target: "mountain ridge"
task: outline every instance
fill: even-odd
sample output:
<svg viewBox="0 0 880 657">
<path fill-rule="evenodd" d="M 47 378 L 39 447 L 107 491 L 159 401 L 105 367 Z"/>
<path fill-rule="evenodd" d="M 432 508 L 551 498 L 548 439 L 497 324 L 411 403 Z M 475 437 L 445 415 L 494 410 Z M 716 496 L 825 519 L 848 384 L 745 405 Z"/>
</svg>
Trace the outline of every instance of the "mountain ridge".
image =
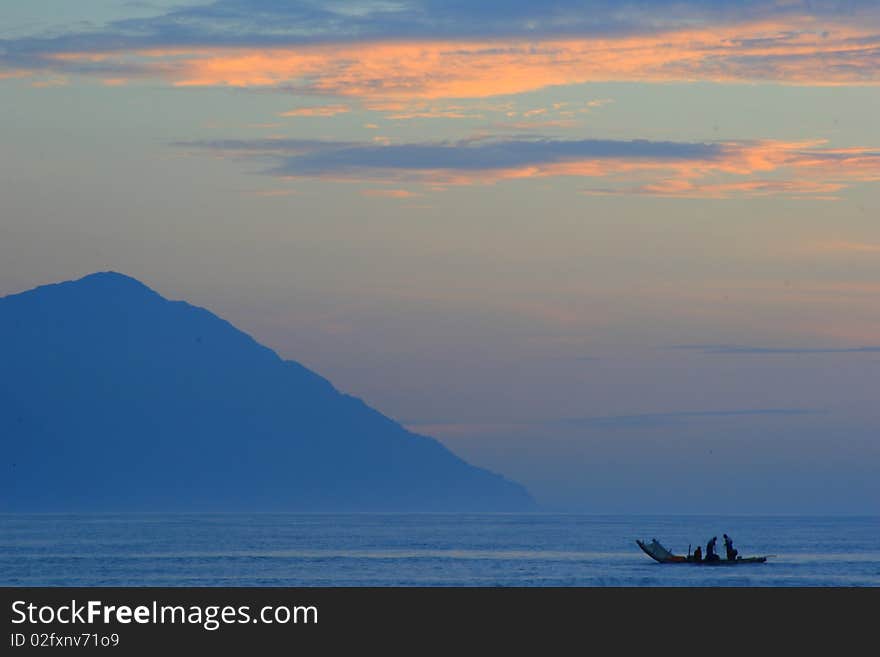
<svg viewBox="0 0 880 657">
<path fill-rule="evenodd" d="M 0 489 L 0 510 L 519 510 L 532 508 L 534 503 L 525 488 L 490 471 L 470 465 L 434 439 L 411 432 L 357 398 L 338 391 L 330 381 L 295 361 L 287 360 L 209 310 L 181 301 L 171 301 L 133 277 L 107 270 L 0 298 L 0 444 L 8 459 Z"/>
</svg>

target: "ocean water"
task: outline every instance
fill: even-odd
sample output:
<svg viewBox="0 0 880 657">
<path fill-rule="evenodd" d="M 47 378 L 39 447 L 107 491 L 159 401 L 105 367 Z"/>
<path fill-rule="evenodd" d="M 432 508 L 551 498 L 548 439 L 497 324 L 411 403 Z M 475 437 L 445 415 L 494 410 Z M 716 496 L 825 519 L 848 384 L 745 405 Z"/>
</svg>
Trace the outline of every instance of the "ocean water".
<svg viewBox="0 0 880 657">
<path fill-rule="evenodd" d="M 0 515 L 0 586 L 22 586 L 880 586 L 880 517 L 781 517 L 603 516 L 536 514 L 126 514 Z M 730 533 L 741 556 L 772 555 L 768 563 L 719 568 L 656 564 L 640 551 L 634 539 L 656 539 L 680 554 L 716 535 L 722 555 L 721 534 Z"/>
</svg>

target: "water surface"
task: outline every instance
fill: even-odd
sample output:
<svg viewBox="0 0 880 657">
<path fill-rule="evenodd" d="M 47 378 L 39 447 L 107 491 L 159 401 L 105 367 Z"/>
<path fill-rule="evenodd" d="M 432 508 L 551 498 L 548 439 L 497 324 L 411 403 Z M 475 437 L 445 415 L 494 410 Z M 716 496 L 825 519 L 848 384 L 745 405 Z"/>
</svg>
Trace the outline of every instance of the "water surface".
<svg viewBox="0 0 880 657">
<path fill-rule="evenodd" d="M 0 585 L 11 586 L 880 586 L 880 552 L 876 540 L 880 526 L 879 517 L 779 517 L 601 516 L 536 514 L 119 514 L 0 515 Z M 725 532 L 731 535 L 742 556 L 775 554 L 766 564 L 716 568 L 656 564 L 640 551 L 634 540 L 657 538 L 676 553 L 687 553 L 688 546 L 702 543 Z"/>
</svg>

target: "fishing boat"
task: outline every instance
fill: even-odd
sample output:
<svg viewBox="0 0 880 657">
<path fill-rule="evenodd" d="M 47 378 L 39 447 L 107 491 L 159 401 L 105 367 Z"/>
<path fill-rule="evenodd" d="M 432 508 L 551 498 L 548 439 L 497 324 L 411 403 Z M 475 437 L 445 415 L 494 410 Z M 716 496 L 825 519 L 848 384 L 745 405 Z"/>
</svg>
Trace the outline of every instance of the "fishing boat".
<svg viewBox="0 0 880 657">
<path fill-rule="evenodd" d="M 697 560 L 691 555 L 684 556 L 675 554 L 666 548 L 656 539 L 652 539 L 651 543 L 646 543 L 640 540 L 635 540 L 639 547 L 649 556 L 656 561 L 663 564 L 673 564 L 677 563 L 697 565 L 716 566 L 730 566 L 748 564 L 762 563 L 766 562 L 769 555 L 764 556 L 742 557 L 738 556 L 734 559 Z"/>
</svg>

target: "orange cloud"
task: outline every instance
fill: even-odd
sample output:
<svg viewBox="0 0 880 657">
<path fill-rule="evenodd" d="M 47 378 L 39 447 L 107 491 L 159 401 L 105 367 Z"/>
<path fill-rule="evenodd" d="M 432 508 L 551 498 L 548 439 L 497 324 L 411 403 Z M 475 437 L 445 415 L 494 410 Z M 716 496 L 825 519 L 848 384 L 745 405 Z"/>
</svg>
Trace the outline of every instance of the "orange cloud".
<svg viewBox="0 0 880 657">
<path fill-rule="evenodd" d="M 869 149 L 841 149 L 819 148 L 823 142 L 796 142 L 763 141 L 751 143 L 724 143 L 720 157 L 679 161 L 656 158 L 598 158 L 533 164 L 527 166 L 473 171 L 427 169 L 418 173 L 433 183 L 448 185 L 490 184 L 506 180 L 554 177 L 560 176 L 630 180 L 639 176 L 656 179 L 637 187 L 625 186 L 603 190 L 599 193 L 638 193 L 662 196 L 725 198 L 737 195 L 754 196 L 791 195 L 834 200 L 833 194 L 857 182 L 880 182 L 880 151 Z M 756 174 L 788 175 L 787 179 L 753 179 Z M 718 181 L 723 177 L 748 177 L 749 180 Z"/>
<path fill-rule="evenodd" d="M 26 70 L 0 70 L 0 80 L 7 79 L 25 78 L 31 76 L 33 72 Z"/>
<path fill-rule="evenodd" d="M 848 186 L 843 183 L 827 183 L 803 180 L 753 180 L 722 183 L 709 183 L 705 184 L 685 179 L 669 179 L 632 188 L 623 188 L 616 190 L 587 190 L 582 193 L 589 195 L 601 195 L 640 194 L 665 197 L 723 199 L 737 196 L 746 197 L 776 196 L 780 195 L 809 198 L 811 200 L 840 200 L 834 194 Z"/>
<path fill-rule="evenodd" d="M 281 48 L 196 48 L 150 49 L 111 53 L 67 53 L 51 56 L 61 65 L 108 63 L 140 67 L 143 75 L 165 78 L 177 86 L 304 86 L 316 92 L 375 102 L 485 97 L 522 93 L 549 86 L 601 81 L 631 81 L 654 82 L 705 80 L 723 82 L 765 80 L 804 85 L 879 84 L 880 72 L 876 56 L 880 35 L 867 28 L 822 22 L 808 17 L 780 22 L 758 22 L 670 31 L 634 36 L 523 40 L 380 42 L 307 45 Z"/>
<path fill-rule="evenodd" d="M 424 118 L 431 119 L 437 118 L 450 119 L 479 119 L 484 118 L 483 112 L 490 112 L 505 111 L 512 107 L 513 103 L 494 103 L 483 101 L 471 101 L 466 103 L 430 102 L 409 99 L 404 101 L 365 101 L 365 110 L 387 113 L 385 119 L 396 120 L 403 120 Z"/>
<path fill-rule="evenodd" d="M 419 194 L 401 189 L 367 189 L 360 191 L 361 195 L 369 197 L 379 197 L 401 199 L 410 198 L 419 196 Z"/>
<path fill-rule="evenodd" d="M 570 119 L 553 119 L 541 121 L 522 121 L 500 122 L 493 123 L 491 127 L 509 130 L 534 130 L 550 128 L 570 128 L 579 125 L 577 121 Z"/>
<path fill-rule="evenodd" d="M 434 119 L 436 118 L 453 119 L 484 118 L 479 114 L 467 114 L 460 111 L 452 110 L 424 110 L 390 114 L 384 118 L 391 120 L 404 120 L 424 118 Z"/>
<path fill-rule="evenodd" d="M 341 113 L 346 113 L 350 111 L 350 106 L 339 104 L 314 106 L 299 108 L 277 114 L 281 117 L 327 117 L 334 116 Z"/>
<path fill-rule="evenodd" d="M 649 182 L 636 187 L 626 184 L 602 189 L 599 194 L 636 194 L 687 198 L 717 198 L 773 196 L 807 197 L 813 200 L 838 200 L 836 193 L 858 182 L 875 182 L 880 180 L 880 152 L 867 149 L 846 149 L 848 155 L 840 159 L 841 149 L 816 149 L 820 142 L 786 142 L 769 141 L 750 144 L 726 144 L 720 158 L 679 162 L 660 159 L 628 159 L 620 158 L 586 159 L 496 170 L 476 171 L 427 171 L 424 176 L 433 183 L 449 185 L 490 184 L 506 180 L 565 176 L 604 179 L 613 183 L 621 179 L 648 178 Z M 786 175 L 783 179 L 754 179 L 755 175 Z M 733 177 L 748 180 L 721 180 Z"/>
<path fill-rule="evenodd" d="M 69 79 L 62 77 L 57 77 L 55 78 L 46 79 L 42 80 L 38 80 L 31 82 L 31 87 L 41 88 L 45 88 L 63 86 L 67 86 L 69 83 Z"/>
<path fill-rule="evenodd" d="M 837 193 L 857 183 L 880 182 L 880 148 L 828 148 L 823 141 L 779 141 L 723 142 L 713 144 L 635 141 L 541 139 L 511 138 L 474 138 L 457 142 L 374 144 L 367 142 L 274 139 L 195 142 L 179 144 L 239 156 L 246 154 L 275 157 L 280 165 L 270 173 L 292 179 L 312 178 L 341 182 L 373 182 L 428 185 L 436 189 L 456 185 L 494 184 L 502 181 L 557 177 L 590 178 L 602 185 L 582 191 L 586 194 L 639 194 L 674 197 L 715 198 L 776 196 L 799 197 L 817 200 L 837 200 Z M 384 189 L 375 195 L 398 195 Z"/>
</svg>

